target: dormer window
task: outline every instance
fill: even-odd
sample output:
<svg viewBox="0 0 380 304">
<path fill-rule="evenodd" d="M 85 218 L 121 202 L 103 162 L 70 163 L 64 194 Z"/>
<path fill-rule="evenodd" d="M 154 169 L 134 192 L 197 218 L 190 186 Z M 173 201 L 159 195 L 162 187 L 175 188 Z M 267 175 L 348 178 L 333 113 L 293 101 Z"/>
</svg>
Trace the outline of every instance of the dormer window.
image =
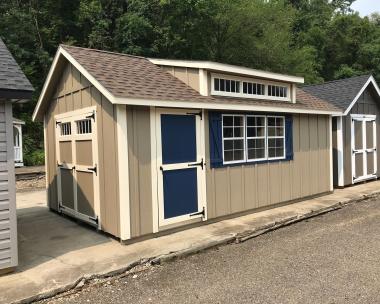
<svg viewBox="0 0 380 304">
<path fill-rule="evenodd" d="M 268 85 L 268 96 L 281 97 L 282 97 L 286 98 L 288 93 L 287 87 L 283 86 L 272 85 Z"/>
<path fill-rule="evenodd" d="M 240 93 L 240 81 L 233 80 L 220 78 L 214 78 L 214 90 L 217 91 L 223 92 Z"/>
<path fill-rule="evenodd" d="M 251 98 L 271 100 L 282 101 L 291 101 L 290 94 L 291 88 L 291 84 L 283 83 L 267 80 L 258 80 L 235 76 L 220 75 L 212 74 L 212 83 L 211 94 L 214 95 L 243 98 Z"/>
</svg>

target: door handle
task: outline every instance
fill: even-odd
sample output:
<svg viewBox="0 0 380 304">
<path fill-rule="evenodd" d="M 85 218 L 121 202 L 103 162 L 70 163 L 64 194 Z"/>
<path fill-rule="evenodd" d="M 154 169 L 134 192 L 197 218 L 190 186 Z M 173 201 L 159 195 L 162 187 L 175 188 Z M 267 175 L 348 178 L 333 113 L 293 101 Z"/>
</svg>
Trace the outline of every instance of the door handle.
<svg viewBox="0 0 380 304">
<path fill-rule="evenodd" d="M 203 157 L 199 163 L 194 163 L 188 164 L 188 167 L 192 167 L 199 166 L 202 168 L 203 171 L 205 164 Z"/>
</svg>

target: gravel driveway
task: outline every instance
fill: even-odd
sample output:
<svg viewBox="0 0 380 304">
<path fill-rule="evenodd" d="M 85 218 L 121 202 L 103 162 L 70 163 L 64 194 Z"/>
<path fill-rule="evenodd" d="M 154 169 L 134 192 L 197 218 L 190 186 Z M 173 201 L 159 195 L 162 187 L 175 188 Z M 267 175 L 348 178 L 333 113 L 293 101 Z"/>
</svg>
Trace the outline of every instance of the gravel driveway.
<svg viewBox="0 0 380 304">
<path fill-rule="evenodd" d="M 79 292 L 43 302 L 44 303 L 211 303 L 303 303 L 380 303 L 380 200 L 373 200 L 350 205 L 343 209 L 280 229 L 240 244 L 228 245 L 160 266 L 149 267 L 128 276 L 90 285 Z"/>
</svg>

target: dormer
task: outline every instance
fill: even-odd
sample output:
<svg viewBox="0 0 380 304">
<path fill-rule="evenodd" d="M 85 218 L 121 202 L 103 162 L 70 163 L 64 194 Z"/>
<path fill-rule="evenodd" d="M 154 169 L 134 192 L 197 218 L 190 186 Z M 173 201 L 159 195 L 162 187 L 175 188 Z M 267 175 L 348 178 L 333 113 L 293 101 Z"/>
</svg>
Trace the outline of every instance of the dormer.
<svg viewBox="0 0 380 304">
<path fill-rule="evenodd" d="M 185 61 L 181 60 L 149 59 L 155 64 L 160 66 L 165 70 L 181 80 L 205 96 L 220 96 L 225 97 L 255 99 L 282 102 L 287 102 L 296 103 L 296 85 L 304 83 L 304 77 L 299 77 L 269 72 L 243 67 L 206 61 Z"/>
</svg>

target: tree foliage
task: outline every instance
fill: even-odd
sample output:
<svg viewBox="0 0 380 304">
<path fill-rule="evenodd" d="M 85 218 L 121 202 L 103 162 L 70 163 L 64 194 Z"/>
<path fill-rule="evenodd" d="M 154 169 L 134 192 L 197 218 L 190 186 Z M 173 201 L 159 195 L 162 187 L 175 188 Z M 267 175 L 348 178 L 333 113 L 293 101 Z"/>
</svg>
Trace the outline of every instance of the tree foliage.
<svg viewBox="0 0 380 304">
<path fill-rule="evenodd" d="M 15 109 L 16 114 L 27 122 L 25 130 L 27 152 L 42 148 L 42 132 L 40 123 L 32 123 L 30 117 L 58 45 L 62 43 L 152 57 L 210 60 L 278 72 L 304 76 L 307 83 L 314 83 L 367 73 L 372 73 L 380 80 L 380 15 L 376 14 L 363 18 L 349 8 L 354 0 L 5 0 L 0 2 L 0 36 L 5 42 L 36 89 L 33 101 Z"/>
</svg>

